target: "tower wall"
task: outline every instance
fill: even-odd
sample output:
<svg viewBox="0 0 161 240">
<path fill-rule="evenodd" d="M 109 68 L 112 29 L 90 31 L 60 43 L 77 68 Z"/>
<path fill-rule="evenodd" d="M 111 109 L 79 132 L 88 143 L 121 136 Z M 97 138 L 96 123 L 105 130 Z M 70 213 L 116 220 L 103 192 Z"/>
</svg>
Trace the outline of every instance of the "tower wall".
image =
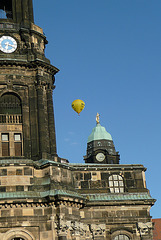
<svg viewBox="0 0 161 240">
<path fill-rule="evenodd" d="M 36 160 L 41 158 L 52 159 L 56 156 L 56 147 L 54 119 L 53 109 L 52 92 L 53 80 L 52 73 L 46 69 L 42 67 L 34 66 L 19 66 L 13 64 L 9 65 L 1 65 L 0 68 L 1 73 L 0 84 L 0 97 L 7 93 L 12 93 L 17 94 L 20 98 L 22 102 L 22 124 L 14 123 L 9 124 L 1 122 L 0 125 L 0 132 L 9 132 L 9 125 L 11 130 L 12 131 L 17 131 L 18 128 L 22 128 L 23 136 L 23 157 Z M 6 130 L 4 129 L 6 125 Z"/>
</svg>

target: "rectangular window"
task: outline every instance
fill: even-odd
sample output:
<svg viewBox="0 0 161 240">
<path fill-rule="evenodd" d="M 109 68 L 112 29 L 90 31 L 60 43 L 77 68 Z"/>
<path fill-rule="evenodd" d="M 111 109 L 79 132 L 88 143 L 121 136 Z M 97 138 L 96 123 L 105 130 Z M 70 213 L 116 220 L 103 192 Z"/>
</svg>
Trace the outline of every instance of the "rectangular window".
<svg viewBox="0 0 161 240">
<path fill-rule="evenodd" d="M 2 134 L 2 141 L 9 141 L 9 134 Z"/>
<path fill-rule="evenodd" d="M 22 145 L 21 134 L 17 133 L 15 134 L 14 135 L 14 140 L 15 152 L 15 156 L 22 156 Z"/>
<path fill-rule="evenodd" d="M 14 134 L 14 141 L 21 141 L 21 134 Z"/>
<path fill-rule="evenodd" d="M 119 191 L 120 193 L 119 188 L 115 188 L 114 191 L 115 189 L 115 193 L 119 193 Z"/>
<path fill-rule="evenodd" d="M 114 181 L 114 186 L 118 186 L 118 181 Z"/>
<path fill-rule="evenodd" d="M 118 175 L 114 175 L 116 174 L 112 175 L 109 177 L 109 184 L 110 192 L 113 193 L 123 193 L 124 191 L 124 184 L 122 176 Z"/>
<path fill-rule="evenodd" d="M 4 134 L 1 135 L 2 145 L 2 156 L 10 156 L 9 147 L 9 134 L 4 133 Z"/>
<path fill-rule="evenodd" d="M 120 192 L 123 193 L 124 192 L 124 188 L 120 188 Z"/>
<path fill-rule="evenodd" d="M 113 193 L 114 193 L 114 188 L 110 188 L 110 192 Z"/>
<path fill-rule="evenodd" d="M 109 181 L 109 186 L 112 187 L 113 187 L 113 181 Z"/>
</svg>

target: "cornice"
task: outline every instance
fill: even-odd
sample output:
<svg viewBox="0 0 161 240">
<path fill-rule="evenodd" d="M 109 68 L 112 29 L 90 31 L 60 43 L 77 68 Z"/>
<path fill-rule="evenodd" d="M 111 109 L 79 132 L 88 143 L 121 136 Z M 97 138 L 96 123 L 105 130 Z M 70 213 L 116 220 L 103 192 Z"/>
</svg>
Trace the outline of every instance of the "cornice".
<svg viewBox="0 0 161 240">
<path fill-rule="evenodd" d="M 0 66 L 17 66 L 15 67 L 19 66 L 29 68 L 35 68 L 35 69 L 39 67 L 42 67 L 53 73 L 54 75 L 59 72 L 59 69 L 52 65 L 42 60 L 38 59 L 31 61 L 26 60 L 24 59 L 25 60 L 21 59 L 23 60 L 17 59 L 13 59 L 5 58 L 7 59 L 1 58 L 0 59 Z"/>
<path fill-rule="evenodd" d="M 26 192 L 6 192 L 0 193 L 0 208 L 6 204 L 9 205 L 17 204 L 18 205 L 28 205 L 32 206 L 33 203 L 37 206 L 49 206 L 53 203 L 55 205 L 71 205 L 75 204 L 76 207 L 78 204 L 80 209 L 84 205 L 87 200 L 87 199 L 80 194 L 79 193 L 66 190 L 49 190 L 51 191 L 41 192 L 30 191 Z"/>
<path fill-rule="evenodd" d="M 145 171 L 146 169 L 143 165 L 137 164 L 129 164 L 125 165 L 115 164 L 73 164 L 63 163 L 51 160 L 44 159 L 38 160 L 37 161 L 29 159 L 21 158 L 22 159 L 18 158 L 14 157 L 16 158 L 6 158 L 0 159 L 0 167 L 5 166 L 10 166 L 10 164 L 17 166 L 20 165 L 32 166 L 38 169 L 42 169 L 51 166 L 55 166 L 60 167 L 74 171 L 114 171 L 118 170 L 123 171 L 127 171 L 140 170 Z"/>
<path fill-rule="evenodd" d="M 90 164 L 86 163 L 84 164 L 68 164 L 74 169 L 76 170 L 74 171 L 81 171 L 79 170 L 84 171 L 91 171 L 95 170 L 96 172 L 96 170 L 101 171 L 99 170 L 108 171 L 114 171 L 118 170 L 122 171 L 126 171 L 129 170 L 127 171 L 139 170 L 146 171 L 146 169 L 143 165 L 139 164 Z"/>
<path fill-rule="evenodd" d="M 156 200 L 151 197 L 150 194 L 146 193 L 133 193 L 115 194 L 111 194 L 107 193 L 109 194 L 81 194 L 88 199 L 88 205 L 104 205 L 108 206 L 119 205 L 119 206 L 126 205 L 133 205 L 131 206 L 140 205 L 149 205 L 153 206 L 156 201 Z"/>
</svg>

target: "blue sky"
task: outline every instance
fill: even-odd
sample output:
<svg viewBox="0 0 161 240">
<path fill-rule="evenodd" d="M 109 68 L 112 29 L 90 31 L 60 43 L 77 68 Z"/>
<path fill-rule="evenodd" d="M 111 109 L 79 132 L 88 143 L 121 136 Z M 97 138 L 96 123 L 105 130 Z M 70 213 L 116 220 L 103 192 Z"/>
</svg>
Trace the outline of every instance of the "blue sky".
<svg viewBox="0 0 161 240">
<path fill-rule="evenodd" d="M 161 150 L 161 39 L 161 0 L 96 0 L 46 0 L 44 5 L 44 0 L 34 1 L 35 13 L 35 23 L 43 28 L 45 34 L 49 42 L 46 49 L 46 56 L 50 59 L 52 64 L 61 70 L 56 76 L 56 87 L 54 94 L 55 120 L 56 124 L 57 146 L 59 156 L 67 159 L 72 163 L 83 163 L 83 157 L 86 153 L 86 149 L 87 139 L 95 125 L 95 116 L 99 111 L 101 123 L 112 136 L 115 144 L 116 150 L 120 152 L 121 160 L 120 164 L 143 164 L 147 169 L 146 174 L 147 186 L 153 198 L 157 199 L 156 206 L 152 207 L 151 214 L 154 218 L 161 218 Z M 71 102 L 76 99 L 83 99 L 86 105 L 79 117 L 71 108 Z"/>
</svg>

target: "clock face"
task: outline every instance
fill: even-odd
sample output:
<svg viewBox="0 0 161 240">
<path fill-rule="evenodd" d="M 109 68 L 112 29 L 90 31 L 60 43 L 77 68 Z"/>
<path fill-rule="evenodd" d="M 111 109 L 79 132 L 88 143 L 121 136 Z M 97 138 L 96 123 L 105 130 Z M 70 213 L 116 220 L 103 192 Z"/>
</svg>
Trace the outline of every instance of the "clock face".
<svg viewBox="0 0 161 240">
<path fill-rule="evenodd" d="M 101 162 L 104 161 L 105 157 L 106 156 L 102 153 L 98 153 L 96 156 L 97 161 Z"/>
<path fill-rule="evenodd" d="M 5 53 L 10 53 L 14 52 L 17 48 L 17 43 L 15 39 L 9 36 L 4 36 L 0 38 L 0 50 Z"/>
</svg>

